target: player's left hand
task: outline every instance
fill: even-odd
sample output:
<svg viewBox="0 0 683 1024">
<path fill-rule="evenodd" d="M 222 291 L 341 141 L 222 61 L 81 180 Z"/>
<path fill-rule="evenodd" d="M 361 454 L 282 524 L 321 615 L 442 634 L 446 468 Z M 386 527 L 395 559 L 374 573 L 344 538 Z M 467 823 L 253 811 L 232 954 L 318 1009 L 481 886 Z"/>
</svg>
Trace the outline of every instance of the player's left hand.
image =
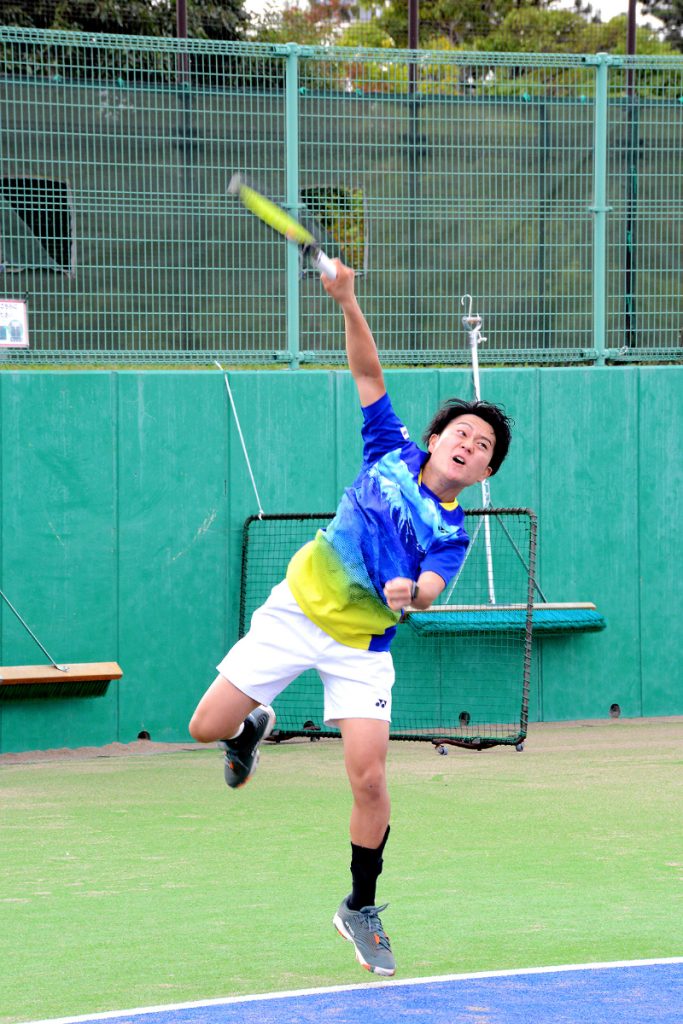
<svg viewBox="0 0 683 1024">
<path fill-rule="evenodd" d="M 397 577 L 386 582 L 383 589 L 388 606 L 393 610 L 398 611 L 410 605 L 412 590 L 414 584 L 413 580 L 407 578 Z"/>
</svg>

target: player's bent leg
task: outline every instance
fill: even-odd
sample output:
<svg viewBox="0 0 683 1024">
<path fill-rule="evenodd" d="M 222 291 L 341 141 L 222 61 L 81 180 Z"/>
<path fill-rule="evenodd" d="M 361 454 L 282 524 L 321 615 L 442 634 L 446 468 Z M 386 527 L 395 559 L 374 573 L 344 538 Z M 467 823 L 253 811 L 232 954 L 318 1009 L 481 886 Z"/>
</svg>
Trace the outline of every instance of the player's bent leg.
<svg viewBox="0 0 683 1024">
<path fill-rule="evenodd" d="M 253 776 L 259 762 L 261 741 L 268 737 L 272 731 L 275 723 L 275 714 L 271 706 L 259 706 L 247 716 L 238 735 L 230 739 L 219 741 L 219 745 L 225 752 L 224 776 L 226 783 L 230 788 L 240 788 Z"/>
<path fill-rule="evenodd" d="M 275 723 L 275 714 L 272 707 L 260 705 L 241 691 L 220 674 L 201 700 L 190 722 L 189 731 L 194 738 L 201 742 L 217 741 L 225 756 L 224 773 L 226 784 L 231 788 L 240 788 L 253 776 L 259 761 L 261 741 L 271 733 Z"/>
<path fill-rule="evenodd" d="M 208 743 L 234 736 L 249 713 L 259 706 L 258 702 L 241 691 L 222 675 L 218 675 L 201 699 L 189 723 L 189 731 L 192 737 L 199 742 Z"/>
</svg>

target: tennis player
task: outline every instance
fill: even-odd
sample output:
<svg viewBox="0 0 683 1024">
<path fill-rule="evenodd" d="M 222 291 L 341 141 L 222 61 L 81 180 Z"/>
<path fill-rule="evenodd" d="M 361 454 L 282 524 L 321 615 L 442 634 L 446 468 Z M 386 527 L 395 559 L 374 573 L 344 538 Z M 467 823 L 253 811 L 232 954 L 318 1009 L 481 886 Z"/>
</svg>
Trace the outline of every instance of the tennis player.
<svg viewBox="0 0 683 1024">
<path fill-rule="evenodd" d="M 352 891 L 340 904 L 332 921 L 341 935 L 354 944 L 358 962 L 370 971 L 388 977 L 395 973 L 395 959 L 379 916 L 387 907 L 376 905 L 376 887 L 389 834 L 390 804 L 385 771 L 394 676 L 390 646 L 405 607 L 428 609 L 462 564 L 468 542 L 458 494 L 495 473 L 508 452 L 511 422 L 500 408 L 484 402 L 449 400 L 438 411 L 424 433 L 425 451 L 415 444 L 391 406 L 375 342 L 356 298 L 353 271 L 336 260 L 337 279 L 321 278 L 326 291 L 340 306 L 344 316 L 348 364 L 357 387 L 363 414 L 363 462 L 357 478 L 344 493 L 332 523 L 292 557 L 286 575 L 252 617 L 250 629 L 218 665 L 219 674 L 200 701 L 189 726 L 191 735 L 200 742 L 218 741 L 225 752 L 225 780 L 232 789 L 245 785 L 256 769 L 261 741 L 270 734 L 276 719 L 271 704 L 292 680 L 309 668 L 317 669 L 324 687 L 324 723 L 341 731 L 346 769 L 353 797 L 350 825 Z"/>
</svg>

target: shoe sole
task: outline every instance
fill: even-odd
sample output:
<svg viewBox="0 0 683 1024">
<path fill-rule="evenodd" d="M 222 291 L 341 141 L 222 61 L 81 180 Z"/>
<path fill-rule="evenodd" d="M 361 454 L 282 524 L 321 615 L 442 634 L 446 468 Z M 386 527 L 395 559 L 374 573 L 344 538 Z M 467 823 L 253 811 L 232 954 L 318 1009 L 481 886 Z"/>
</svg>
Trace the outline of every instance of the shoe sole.
<svg viewBox="0 0 683 1024">
<path fill-rule="evenodd" d="M 345 940 L 350 942 L 354 945 L 356 960 L 362 967 L 370 972 L 389 977 L 395 975 L 395 968 L 391 969 L 378 966 L 374 966 L 367 963 L 362 956 L 351 934 L 347 931 L 342 919 L 338 913 L 333 917 L 333 923 L 337 931 Z"/>
<path fill-rule="evenodd" d="M 269 722 L 259 742 L 259 747 L 257 750 L 256 755 L 252 769 L 248 776 L 241 782 L 235 785 L 231 785 L 227 782 L 228 788 L 235 789 L 243 788 L 254 776 L 260 760 L 260 745 L 271 733 L 275 725 L 276 717 L 272 708 L 268 707 L 268 712 Z"/>
</svg>

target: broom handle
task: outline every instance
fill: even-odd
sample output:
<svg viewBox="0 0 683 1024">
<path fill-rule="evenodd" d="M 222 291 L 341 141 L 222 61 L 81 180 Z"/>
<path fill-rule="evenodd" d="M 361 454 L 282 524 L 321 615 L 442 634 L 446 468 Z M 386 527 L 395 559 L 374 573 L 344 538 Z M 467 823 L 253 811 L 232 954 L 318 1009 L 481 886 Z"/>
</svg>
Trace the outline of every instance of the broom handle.
<svg viewBox="0 0 683 1024">
<path fill-rule="evenodd" d="M 57 670 L 67 672 L 67 667 L 58 665 L 40 641 L 1 589 L 0 596 L 5 602 L 31 637 L 48 659 L 53 667 Z"/>
</svg>

